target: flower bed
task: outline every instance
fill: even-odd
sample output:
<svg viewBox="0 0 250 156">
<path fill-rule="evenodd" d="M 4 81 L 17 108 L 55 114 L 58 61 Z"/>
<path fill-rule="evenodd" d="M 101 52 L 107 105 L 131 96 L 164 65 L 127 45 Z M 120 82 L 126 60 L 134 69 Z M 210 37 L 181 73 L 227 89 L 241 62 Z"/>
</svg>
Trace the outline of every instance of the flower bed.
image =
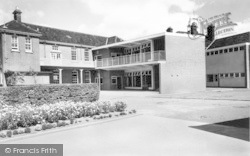
<svg viewBox="0 0 250 156">
<path fill-rule="evenodd" d="M 97 119 L 109 118 L 113 116 L 123 115 L 135 113 L 135 110 L 126 113 L 125 111 L 127 104 L 121 101 L 117 101 L 113 103 L 106 101 L 101 102 L 97 101 L 95 102 L 61 102 L 53 104 L 48 104 L 37 106 L 27 104 L 23 104 L 14 106 L 6 105 L 0 105 L 0 132 L 0 137 L 6 137 L 6 136 L 10 137 L 14 135 L 25 133 L 30 133 L 29 127 L 33 127 L 33 131 L 39 131 L 53 128 L 58 127 L 66 126 L 66 125 L 78 123 L 83 121 L 87 121 Z"/>
</svg>

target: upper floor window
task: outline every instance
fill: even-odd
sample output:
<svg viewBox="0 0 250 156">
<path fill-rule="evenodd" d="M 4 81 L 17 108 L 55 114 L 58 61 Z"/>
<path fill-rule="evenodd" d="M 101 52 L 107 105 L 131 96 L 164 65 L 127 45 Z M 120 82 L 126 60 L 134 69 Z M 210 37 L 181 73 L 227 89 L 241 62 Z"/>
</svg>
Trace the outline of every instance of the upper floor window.
<svg viewBox="0 0 250 156">
<path fill-rule="evenodd" d="M 85 59 L 85 61 L 89 61 L 89 51 L 85 51 L 84 53 Z"/>
<path fill-rule="evenodd" d="M 71 59 L 73 60 L 77 60 L 77 55 L 76 48 L 74 46 L 71 50 Z"/>
<path fill-rule="evenodd" d="M 150 52 L 151 50 L 151 43 L 146 43 L 148 44 L 142 44 L 141 47 L 141 51 L 144 52 Z"/>
<path fill-rule="evenodd" d="M 59 49 L 57 45 L 53 45 L 52 48 L 53 51 L 59 51 Z"/>
<path fill-rule="evenodd" d="M 61 59 L 61 53 L 57 52 L 51 52 L 51 55 L 52 59 L 57 60 Z"/>
<path fill-rule="evenodd" d="M 12 36 L 11 41 L 12 51 L 18 51 L 19 49 L 18 41 L 18 37 L 16 36 Z"/>
<path fill-rule="evenodd" d="M 25 38 L 25 51 L 28 52 L 32 52 L 32 42 L 31 38 L 27 38 L 29 37 Z"/>
</svg>

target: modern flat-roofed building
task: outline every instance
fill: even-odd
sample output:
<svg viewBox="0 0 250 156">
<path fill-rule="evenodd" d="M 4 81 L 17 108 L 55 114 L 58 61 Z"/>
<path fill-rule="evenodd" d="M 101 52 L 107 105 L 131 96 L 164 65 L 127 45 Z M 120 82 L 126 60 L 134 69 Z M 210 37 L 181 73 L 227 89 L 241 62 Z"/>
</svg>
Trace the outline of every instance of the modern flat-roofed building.
<svg viewBox="0 0 250 156">
<path fill-rule="evenodd" d="M 98 72 L 95 77 L 96 83 L 100 78 L 101 85 L 101 89 L 105 90 L 116 89 L 134 89 L 141 90 L 145 89 L 152 90 L 159 90 L 160 93 L 169 93 L 186 92 L 201 91 L 205 90 L 205 58 L 204 51 L 205 47 L 204 40 L 204 36 L 195 40 L 190 39 L 187 34 L 183 34 L 164 32 L 162 33 L 156 34 L 139 38 L 96 47 L 92 49 L 93 56 L 96 64 L 96 69 Z"/>
<path fill-rule="evenodd" d="M 249 50 L 250 36 L 250 32 L 245 32 L 247 33 L 242 33 L 214 40 L 206 49 L 206 67 L 207 87 L 226 87 L 245 88 L 249 88 L 249 83 L 250 79 L 249 74 Z"/>
</svg>

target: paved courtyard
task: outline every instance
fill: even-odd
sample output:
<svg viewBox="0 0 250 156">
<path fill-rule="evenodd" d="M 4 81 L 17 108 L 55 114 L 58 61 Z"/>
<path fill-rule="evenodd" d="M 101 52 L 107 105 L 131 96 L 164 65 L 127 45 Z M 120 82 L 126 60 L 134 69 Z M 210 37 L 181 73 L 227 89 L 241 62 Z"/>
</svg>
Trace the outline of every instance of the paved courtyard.
<svg viewBox="0 0 250 156">
<path fill-rule="evenodd" d="M 250 90 L 244 89 L 225 89 L 209 88 L 204 92 L 193 93 L 179 94 L 174 94 L 162 95 L 157 92 L 145 91 L 102 91 L 100 95 L 100 100 L 122 100 L 126 101 L 130 109 L 135 109 L 144 114 L 149 114 L 163 117 L 195 121 L 207 123 L 213 123 L 226 121 L 245 118 L 249 118 L 250 114 Z"/>
</svg>

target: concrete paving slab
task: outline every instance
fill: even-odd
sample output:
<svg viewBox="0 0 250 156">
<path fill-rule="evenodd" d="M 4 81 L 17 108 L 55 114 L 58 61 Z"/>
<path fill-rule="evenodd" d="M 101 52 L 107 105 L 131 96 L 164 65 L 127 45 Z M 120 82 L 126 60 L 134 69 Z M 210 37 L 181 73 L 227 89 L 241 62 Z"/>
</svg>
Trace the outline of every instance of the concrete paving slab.
<svg viewBox="0 0 250 156">
<path fill-rule="evenodd" d="M 244 156 L 249 156 L 250 150 L 249 142 L 212 133 L 192 128 L 189 126 L 195 126 L 204 125 L 204 123 L 180 120 L 164 118 L 150 115 L 142 115 L 134 117 L 117 121 L 108 122 L 91 126 L 68 130 L 36 137 L 28 138 L 23 140 L 7 142 L 9 144 L 60 144 L 64 144 L 64 156 L 81 156 L 85 155 L 90 156 L 167 156 L 165 155 L 173 156 L 182 156 L 186 155 L 199 156 Z"/>
</svg>

